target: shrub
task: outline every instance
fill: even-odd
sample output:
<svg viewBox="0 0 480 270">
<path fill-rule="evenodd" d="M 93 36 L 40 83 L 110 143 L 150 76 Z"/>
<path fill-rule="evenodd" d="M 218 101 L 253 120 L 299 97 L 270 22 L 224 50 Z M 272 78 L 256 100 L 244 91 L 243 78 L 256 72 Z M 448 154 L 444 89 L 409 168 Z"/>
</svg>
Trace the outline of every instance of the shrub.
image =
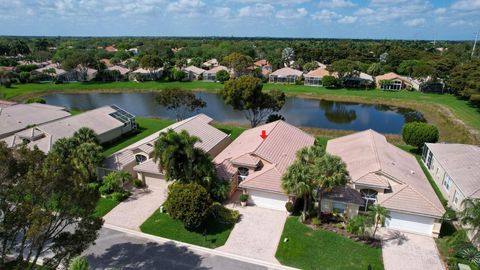
<svg viewBox="0 0 480 270">
<path fill-rule="evenodd" d="M 464 248 L 457 252 L 457 257 L 464 259 L 470 262 L 476 264 L 474 265 L 480 266 L 480 252 L 474 247 L 466 247 L 468 248 Z"/>
<path fill-rule="evenodd" d="M 285 119 L 282 115 L 278 114 L 270 114 L 267 119 L 266 122 L 267 123 L 275 122 L 276 121 L 281 120 L 285 121 Z"/>
<path fill-rule="evenodd" d="M 117 202 L 120 202 L 124 200 L 129 197 L 129 193 L 127 192 L 114 192 L 110 195 L 112 199 L 113 200 Z"/>
<path fill-rule="evenodd" d="M 337 88 L 339 83 L 338 84 L 338 79 L 332 76 L 324 76 L 322 79 L 322 85 L 327 88 Z"/>
<path fill-rule="evenodd" d="M 293 213 L 294 211 L 294 204 L 292 202 L 288 201 L 285 205 L 286 210 L 290 213 Z"/>
<path fill-rule="evenodd" d="M 89 270 L 90 268 L 88 262 L 86 258 L 82 256 L 79 256 L 71 260 L 69 267 L 67 268 L 70 270 Z"/>
<path fill-rule="evenodd" d="M 171 77 L 173 81 L 182 81 L 184 79 L 185 75 L 186 74 L 182 71 L 177 69 L 174 69 L 171 74 Z"/>
<path fill-rule="evenodd" d="M 232 224 L 236 223 L 239 219 L 240 215 L 238 211 L 234 210 L 231 210 L 225 207 L 221 204 L 217 202 L 214 202 L 210 208 L 210 212 L 213 217 L 220 223 L 228 224 Z"/>
<path fill-rule="evenodd" d="M 30 72 L 38 68 L 35 64 L 27 64 L 25 65 L 17 65 L 16 68 L 21 72 Z"/>
<path fill-rule="evenodd" d="M 114 192 L 124 192 L 124 188 L 123 187 L 124 185 L 132 180 L 131 176 L 128 172 L 124 171 L 116 171 L 107 175 L 102 179 L 102 183 L 103 183 L 99 190 L 102 195 L 106 195 L 110 194 Z"/>
<path fill-rule="evenodd" d="M 26 100 L 27 105 L 28 104 L 31 103 L 35 103 L 46 104 L 46 103 L 45 99 L 38 97 L 32 97 L 34 98 L 30 98 Z"/>
<path fill-rule="evenodd" d="M 248 194 L 241 194 L 239 199 L 240 199 L 241 202 L 247 202 L 248 200 Z"/>
<path fill-rule="evenodd" d="M 185 184 L 175 183 L 170 185 L 167 199 L 164 204 L 164 207 L 172 218 L 182 221 L 185 227 L 190 230 L 197 228 L 204 222 L 208 215 L 209 209 L 212 203 L 211 199 L 207 191 L 201 185 L 194 183 Z"/>
<path fill-rule="evenodd" d="M 228 72 L 224 70 L 221 70 L 216 73 L 216 80 L 222 83 L 224 83 L 224 82 L 229 80 L 230 78 L 230 76 Z"/>
<path fill-rule="evenodd" d="M 439 133 L 438 129 L 434 126 L 430 124 L 418 122 L 411 122 L 413 123 L 408 123 L 403 126 L 402 131 L 402 138 L 404 142 L 419 149 L 426 143 L 434 143 L 438 141 L 439 137 Z"/>
<path fill-rule="evenodd" d="M 19 81 L 22 83 L 28 83 L 30 80 L 30 76 L 31 76 L 30 72 L 20 72 L 19 75 Z"/>
<path fill-rule="evenodd" d="M 311 224 L 315 226 L 317 226 L 321 225 L 321 220 L 319 218 L 315 217 L 314 216 L 311 220 Z"/>
<path fill-rule="evenodd" d="M 144 185 L 143 181 L 142 181 L 139 179 L 135 179 L 133 182 L 134 187 L 139 188 L 143 187 Z"/>
<path fill-rule="evenodd" d="M 211 186 L 209 191 L 210 195 L 213 200 L 218 202 L 222 202 L 226 200 L 231 190 L 231 187 L 229 182 L 222 179 L 215 179 L 212 186 Z"/>
</svg>

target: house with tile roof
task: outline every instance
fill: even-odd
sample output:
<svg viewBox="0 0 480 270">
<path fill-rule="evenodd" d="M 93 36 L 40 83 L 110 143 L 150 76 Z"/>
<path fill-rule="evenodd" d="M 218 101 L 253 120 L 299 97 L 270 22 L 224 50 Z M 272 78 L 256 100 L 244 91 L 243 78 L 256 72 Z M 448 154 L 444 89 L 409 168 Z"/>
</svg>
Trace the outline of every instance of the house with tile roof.
<svg viewBox="0 0 480 270">
<path fill-rule="evenodd" d="M 313 86 L 321 86 L 322 84 L 322 78 L 326 76 L 331 76 L 338 77 L 336 73 L 332 73 L 325 68 L 321 67 L 311 71 L 304 75 L 304 85 Z"/>
<path fill-rule="evenodd" d="M 254 63 L 254 67 L 260 69 L 262 74 L 264 77 L 268 77 L 272 72 L 272 67 L 269 62 L 265 59 L 262 59 L 255 62 Z"/>
<path fill-rule="evenodd" d="M 453 209 L 457 211 L 463 210 L 462 203 L 464 199 L 480 199 L 480 147 L 476 145 L 436 143 L 426 143 L 423 149 L 422 160 L 442 193 L 448 201 L 448 205 Z"/>
<path fill-rule="evenodd" d="M 232 188 L 241 190 L 249 195 L 249 203 L 261 207 L 278 210 L 285 211 L 285 203 L 294 198 L 289 194 L 285 193 L 281 186 L 281 180 L 284 173 L 289 166 L 293 163 L 296 158 L 296 154 L 300 149 L 313 145 L 315 140 L 314 137 L 295 127 L 283 121 L 281 120 L 250 129 L 244 132 L 218 155 L 214 159 L 217 170 L 217 175 L 221 178 L 230 181 Z M 265 139 L 260 136 L 264 130 L 267 136 Z"/>
<path fill-rule="evenodd" d="M 184 68 L 181 70 L 184 72 L 185 76 L 185 80 L 192 81 L 197 80 L 202 77 L 204 73 L 206 70 L 197 67 L 192 65 Z"/>
<path fill-rule="evenodd" d="M 411 78 L 399 75 L 393 72 L 391 72 L 383 75 L 377 76 L 375 77 L 375 81 L 378 88 L 382 90 L 394 91 L 398 91 L 406 89 L 413 89 L 418 90 L 420 85 L 419 84 L 419 83 Z"/>
<path fill-rule="evenodd" d="M 293 69 L 288 67 L 284 67 L 275 71 L 269 75 L 269 82 L 272 83 L 288 83 L 286 84 L 294 83 L 302 78 L 303 72 L 299 70 Z"/>
<path fill-rule="evenodd" d="M 378 204 L 388 209 L 390 213 L 390 217 L 385 224 L 387 228 L 436 237 L 440 233 L 441 219 L 445 210 L 414 156 L 387 142 L 385 136 L 371 130 L 360 132 L 334 139 L 328 141 L 326 149 L 327 153 L 338 156 L 346 163 L 350 178 L 349 186 L 360 192 L 364 202 L 359 211 L 366 211 L 371 204 Z M 327 204 L 321 207 L 329 207 Z"/>
<path fill-rule="evenodd" d="M 208 81 L 215 82 L 216 80 L 216 73 L 222 70 L 229 72 L 228 68 L 220 65 L 221 66 L 217 66 L 209 70 L 206 70 L 203 74 L 203 79 L 204 81 Z"/>
<path fill-rule="evenodd" d="M 194 145 L 203 150 L 213 157 L 222 151 L 231 141 L 229 135 L 212 126 L 211 123 L 214 120 L 205 114 L 199 114 L 173 124 L 163 129 L 158 131 L 143 139 L 118 151 L 105 159 L 101 167 L 97 170 L 100 178 L 112 171 L 124 170 L 128 172 L 133 176 L 141 180 L 147 185 L 151 185 L 156 186 L 159 181 L 164 181 L 164 173 L 160 168 L 158 162 L 153 161 L 154 144 L 161 133 L 171 129 L 177 132 L 185 130 L 191 135 L 198 137 L 201 140 Z"/>
</svg>

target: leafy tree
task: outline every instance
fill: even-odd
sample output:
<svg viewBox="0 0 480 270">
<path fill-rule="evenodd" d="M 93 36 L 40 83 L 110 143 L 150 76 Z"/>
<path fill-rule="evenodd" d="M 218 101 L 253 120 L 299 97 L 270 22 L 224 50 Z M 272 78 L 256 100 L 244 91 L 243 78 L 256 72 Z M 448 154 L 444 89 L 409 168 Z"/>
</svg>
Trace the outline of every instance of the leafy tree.
<svg viewBox="0 0 480 270">
<path fill-rule="evenodd" d="M 399 74 L 406 75 L 411 77 L 413 73 L 415 67 L 420 64 L 420 61 L 416 60 L 406 60 L 402 61 L 397 69 L 397 71 Z"/>
<path fill-rule="evenodd" d="M 367 73 L 371 75 L 372 76 L 376 76 L 381 75 L 385 72 L 384 71 L 383 67 L 381 63 L 373 63 L 368 67 L 367 72 Z"/>
<path fill-rule="evenodd" d="M 175 113 L 176 120 L 178 121 L 182 120 L 186 118 L 188 114 L 195 112 L 202 108 L 206 107 L 206 102 L 201 99 L 196 97 L 194 93 L 191 91 L 180 89 L 172 88 L 161 90 L 156 96 L 156 100 L 158 104 L 167 108 Z"/>
<path fill-rule="evenodd" d="M 322 85 L 327 88 L 337 88 L 339 83 L 338 84 L 338 79 L 332 76 L 327 76 L 329 75 L 322 77 Z"/>
<path fill-rule="evenodd" d="M 421 122 L 412 122 L 404 125 L 402 129 L 402 138 L 404 142 L 419 149 L 423 147 L 425 143 L 434 143 L 438 141 L 439 137 L 439 132 L 437 128 L 433 125 Z"/>
<path fill-rule="evenodd" d="M 26 55 L 30 53 L 30 49 L 27 43 L 23 40 L 17 39 L 12 40 L 14 41 L 9 42 L 9 55 L 13 56 L 22 55 Z"/>
<path fill-rule="evenodd" d="M 252 127 L 255 127 L 264 121 L 266 117 L 274 112 L 278 112 L 282 108 L 286 101 L 286 97 L 284 93 L 279 91 L 274 90 L 267 93 L 262 92 L 263 85 L 260 79 L 249 76 L 241 76 L 241 77 L 230 80 L 226 82 L 224 88 L 219 92 L 226 104 L 231 105 L 236 110 L 245 111 L 245 116 L 250 122 Z"/>
<path fill-rule="evenodd" d="M 303 71 L 305 72 L 309 72 L 318 68 L 319 66 L 317 62 L 313 61 L 311 62 L 306 63 L 303 67 Z"/>
<path fill-rule="evenodd" d="M 132 177 L 128 172 L 121 170 L 122 171 L 117 171 L 110 173 L 103 178 L 102 181 L 102 185 L 100 188 L 100 192 L 104 195 L 114 193 L 114 192 L 123 193 L 125 192 L 125 188 L 124 190 L 125 185 L 132 182 Z"/>
<path fill-rule="evenodd" d="M 474 237 L 477 241 L 478 237 L 478 232 L 480 228 L 480 199 L 472 199 L 468 198 L 464 200 L 463 200 L 461 204 L 463 208 L 463 210 L 458 213 L 459 218 L 460 222 L 464 225 L 468 225 L 468 229 L 473 232 L 474 232 Z"/>
<path fill-rule="evenodd" d="M 480 82 L 478 79 L 480 76 L 480 60 L 476 60 L 469 62 L 463 63 L 457 66 L 451 70 L 450 77 L 447 81 L 448 86 L 457 94 L 467 98 L 479 104 L 480 90 Z"/>
<path fill-rule="evenodd" d="M 269 123 L 274 122 L 280 120 L 286 121 L 285 120 L 285 119 L 282 115 L 278 114 L 273 114 L 269 115 L 266 121 L 266 123 Z"/>
<path fill-rule="evenodd" d="M 26 103 L 28 104 L 33 103 L 46 104 L 46 103 L 45 99 L 38 97 L 35 97 L 27 99 Z"/>
<path fill-rule="evenodd" d="M 374 229 L 373 233 L 372 238 L 375 238 L 375 235 L 379 226 L 384 226 L 385 224 L 386 219 L 390 218 L 389 210 L 377 204 L 373 204 L 375 205 L 370 205 L 369 209 L 369 213 L 368 213 L 370 217 L 373 221 Z"/>
<path fill-rule="evenodd" d="M 216 80 L 223 84 L 225 82 L 229 80 L 230 79 L 230 75 L 228 71 L 224 70 L 221 70 L 216 73 Z"/>
<path fill-rule="evenodd" d="M 190 64 L 197 67 L 201 67 L 201 66 L 203 62 L 202 58 L 196 57 L 195 57 L 191 59 L 191 63 Z"/>
<path fill-rule="evenodd" d="M 156 71 L 164 65 L 164 63 L 161 57 L 155 54 L 147 54 L 140 58 L 139 66 L 149 71 L 152 78 L 157 79 L 157 75 Z"/>
<path fill-rule="evenodd" d="M 357 61 L 354 61 L 346 59 L 342 59 L 334 62 L 328 67 L 329 71 L 332 71 L 337 73 L 340 80 L 341 80 L 346 77 L 358 76 L 361 65 L 361 63 Z"/>
<path fill-rule="evenodd" d="M 185 73 L 181 70 L 177 69 L 173 69 L 173 70 L 171 74 L 172 76 L 172 80 L 175 81 L 182 81 L 185 77 Z"/>
<path fill-rule="evenodd" d="M 223 61 L 226 65 L 228 67 L 233 70 L 237 77 L 238 76 L 243 75 L 248 70 L 246 69 L 250 67 L 253 65 L 253 61 L 251 57 L 242 54 L 237 52 L 234 52 L 224 57 Z"/>
<path fill-rule="evenodd" d="M 170 185 L 167 199 L 164 204 L 164 206 L 170 216 L 174 219 L 180 220 L 188 230 L 192 230 L 199 227 L 206 219 L 209 213 L 209 207 L 213 204 L 208 193 L 201 185 L 194 183 L 185 184 L 179 183 L 175 183 Z"/>
<path fill-rule="evenodd" d="M 86 258 L 82 256 L 77 256 L 79 257 L 76 257 L 71 261 L 69 265 L 68 270 L 89 270 L 90 268 L 88 262 Z"/>
<path fill-rule="evenodd" d="M 312 193 L 315 187 L 315 183 L 310 176 L 309 168 L 311 168 L 301 161 L 297 160 L 289 166 L 282 178 L 282 188 L 289 194 L 294 194 L 296 197 L 303 198 L 303 204 L 304 202 L 301 218 L 302 222 L 305 222 L 307 213 L 308 200 Z"/>
<path fill-rule="evenodd" d="M 75 51 L 67 56 L 63 61 L 62 64 L 62 68 L 69 70 L 78 69 L 81 75 L 83 80 L 87 80 L 87 75 L 88 69 L 95 66 L 97 62 L 96 60 L 91 53 L 84 51 Z"/>
</svg>

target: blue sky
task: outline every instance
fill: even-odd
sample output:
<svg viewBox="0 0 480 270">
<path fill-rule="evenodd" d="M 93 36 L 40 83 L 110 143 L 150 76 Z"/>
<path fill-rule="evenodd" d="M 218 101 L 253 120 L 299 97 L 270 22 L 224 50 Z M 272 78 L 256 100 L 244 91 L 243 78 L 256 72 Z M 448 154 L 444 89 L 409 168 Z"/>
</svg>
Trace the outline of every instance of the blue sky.
<svg viewBox="0 0 480 270">
<path fill-rule="evenodd" d="M 412 39 L 473 39 L 475 31 L 480 30 L 480 0 L 222 0 L 50 0 L 0 0 L 0 35 L 39 35 L 98 36 L 144 36 L 248 36 L 341 38 Z"/>
</svg>

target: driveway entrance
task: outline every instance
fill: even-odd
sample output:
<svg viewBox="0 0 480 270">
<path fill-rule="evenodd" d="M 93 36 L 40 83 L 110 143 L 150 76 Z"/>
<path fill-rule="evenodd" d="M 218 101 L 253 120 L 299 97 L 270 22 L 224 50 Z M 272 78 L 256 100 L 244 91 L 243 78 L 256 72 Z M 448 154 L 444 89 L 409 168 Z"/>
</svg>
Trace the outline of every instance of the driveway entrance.
<svg viewBox="0 0 480 270">
<path fill-rule="evenodd" d="M 167 182 L 163 180 L 151 182 L 147 189 L 136 189 L 133 195 L 113 209 L 108 214 L 104 216 L 105 224 L 108 224 L 133 230 L 140 231 L 139 226 L 149 217 L 154 213 L 165 200 L 167 196 L 168 186 Z"/>
</svg>

